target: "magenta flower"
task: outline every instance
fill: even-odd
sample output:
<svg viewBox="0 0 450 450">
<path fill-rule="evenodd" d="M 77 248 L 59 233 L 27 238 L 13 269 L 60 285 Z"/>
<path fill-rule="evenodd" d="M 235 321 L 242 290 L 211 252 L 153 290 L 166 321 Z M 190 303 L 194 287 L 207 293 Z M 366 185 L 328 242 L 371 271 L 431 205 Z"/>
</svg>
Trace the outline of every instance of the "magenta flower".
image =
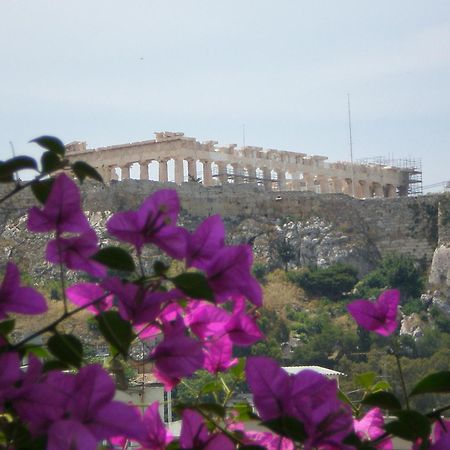
<svg viewBox="0 0 450 450">
<path fill-rule="evenodd" d="M 113 400 L 115 389 L 114 382 L 104 369 L 99 365 L 95 364 L 81 368 L 77 375 L 58 372 L 50 372 L 45 380 L 32 386 L 27 395 L 19 405 L 19 412 L 24 419 L 30 423 L 30 429 L 36 434 L 47 433 L 48 437 L 47 450 L 96 450 L 100 441 L 121 435 L 138 440 L 144 437 L 142 424 L 140 416 L 136 409 L 118 401 Z"/>
<path fill-rule="evenodd" d="M 7 317 L 7 312 L 10 312 L 24 314 L 40 314 L 47 311 L 47 305 L 44 297 L 33 288 L 20 286 L 20 273 L 15 263 L 7 262 L 4 278 L 0 286 L 0 320 Z"/>
<path fill-rule="evenodd" d="M 160 190 L 148 197 L 143 203 L 137 211 L 120 212 L 113 215 L 106 224 L 109 233 L 122 241 L 130 243 L 135 246 L 139 253 L 143 245 L 148 243 L 152 243 L 160 248 L 170 256 L 174 258 L 181 259 L 186 256 L 187 232 L 184 228 L 175 226 L 180 207 L 178 196 L 175 190 Z"/>
<path fill-rule="evenodd" d="M 186 318 L 186 323 L 197 336 L 202 339 L 212 336 L 220 336 L 224 334 L 226 325 L 230 318 L 230 314 L 223 309 L 209 303 L 203 302 L 194 302 L 192 309 Z"/>
<path fill-rule="evenodd" d="M 79 190 L 77 186 L 73 180 L 63 173 L 56 177 L 43 209 L 34 207 L 29 210 L 28 219 L 28 230 L 34 232 L 47 232 L 55 230 L 58 235 L 64 232 L 84 232 L 90 229 L 89 224 L 81 208 L 81 202 Z"/>
<path fill-rule="evenodd" d="M 144 414 L 144 418 L 143 422 L 145 431 L 145 439 L 139 441 L 142 446 L 139 450 L 144 450 L 148 449 L 155 450 L 165 450 L 167 445 L 173 440 L 171 433 L 167 430 L 162 421 L 159 412 L 159 404 L 157 400 L 148 407 Z"/>
<path fill-rule="evenodd" d="M 81 270 L 93 276 L 102 277 L 106 275 L 106 268 L 100 263 L 90 259 L 98 250 L 98 241 L 97 236 L 94 230 L 90 229 L 77 237 L 64 238 L 58 237 L 48 242 L 46 250 L 46 259 L 50 262 L 56 264 L 65 264 L 66 267 L 73 270 Z"/>
<path fill-rule="evenodd" d="M 182 425 L 180 437 L 180 447 L 183 449 L 210 450 L 233 450 L 235 447 L 232 441 L 228 437 L 221 433 L 216 433 L 210 434 L 203 420 L 203 417 L 198 412 L 187 409 L 183 411 L 182 418 Z"/>
<path fill-rule="evenodd" d="M 235 305 L 232 316 L 225 326 L 225 331 L 233 343 L 242 346 L 249 346 L 262 339 L 264 336 L 257 325 L 254 318 L 246 314 L 245 307 L 245 300 L 242 298 L 236 298 Z"/>
<path fill-rule="evenodd" d="M 213 338 L 204 342 L 203 346 L 205 357 L 204 364 L 204 368 L 211 373 L 215 374 L 219 372 L 227 370 L 238 362 L 238 358 L 233 358 L 232 354 L 233 348 L 233 343 L 227 335 L 225 335 L 219 338 Z"/>
<path fill-rule="evenodd" d="M 292 417 L 303 423 L 307 437 L 304 443 L 304 448 L 308 450 L 315 448 L 331 449 L 342 448 L 342 440 L 353 431 L 353 421 L 350 409 L 337 399 L 337 387 L 336 382 L 310 370 L 304 370 L 293 376 L 289 376 L 273 359 L 263 357 L 248 358 L 246 367 L 247 381 L 251 391 L 261 419 L 268 420 L 284 417 Z"/>
<path fill-rule="evenodd" d="M 378 408 L 372 408 L 364 417 L 359 420 L 354 419 L 354 430 L 358 437 L 364 441 L 374 441 L 385 433 L 383 426 L 384 426 L 384 419 L 381 410 Z M 386 439 L 376 445 L 376 449 L 391 450 L 393 449 L 392 442 L 390 439 Z"/>
<path fill-rule="evenodd" d="M 257 306 L 262 306 L 262 291 L 260 286 L 256 280 L 251 274 L 251 270 L 253 257 L 251 248 L 247 245 L 237 245 L 224 247 L 218 251 L 206 268 L 207 280 L 218 301 L 224 301 L 242 296 L 246 297 L 250 301 Z"/>
<path fill-rule="evenodd" d="M 102 312 L 110 309 L 113 303 L 113 295 L 107 295 L 102 287 L 93 283 L 79 283 L 71 286 L 66 289 L 67 298 L 76 305 L 82 307 L 88 305 L 86 309 L 96 315 Z"/>
<path fill-rule="evenodd" d="M 13 391 L 16 383 L 21 379 L 20 360 L 18 354 L 10 352 L 11 353 L 6 353 L 0 354 L 0 368 L 1 366 L 0 375 L 0 411 L 2 410 L 4 402 L 11 397 Z"/>
<path fill-rule="evenodd" d="M 225 227 L 219 215 L 214 215 L 204 220 L 193 233 L 189 236 L 187 248 L 186 263 L 188 267 L 195 267 L 204 270 L 215 255 L 217 251 L 221 249 L 224 245 L 225 233 Z"/>
<path fill-rule="evenodd" d="M 201 343 L 194 339 L 181 334 L 166 335 L 163 341 L 155 347 L 151 354 L 151 358 L 155 363 L 155 369 L 154 374 L 165 386 L 167 390 L 171 389 L 184 377 L 188 377 L 203 366 L 204 358 Z"/>
<path fill-rule="evenodd" d="M 389 336 L 395 331 L 398 326 L 397 315 L 398 306 L 400 301 L 400 291 L 393 289 L 382 292 L 375 303 L 367 300 L 356 300 L 348 305 L 347 309 L 360 327 L 383 336 Z"/>
</svg>

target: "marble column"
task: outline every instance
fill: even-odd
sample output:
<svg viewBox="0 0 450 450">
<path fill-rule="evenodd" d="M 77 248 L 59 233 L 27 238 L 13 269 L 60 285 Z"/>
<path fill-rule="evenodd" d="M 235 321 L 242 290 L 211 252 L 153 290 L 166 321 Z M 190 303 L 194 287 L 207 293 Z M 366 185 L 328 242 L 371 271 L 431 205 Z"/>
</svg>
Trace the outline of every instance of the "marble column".
<svg viewBox="0 0 450 450">
<path fill-rule="evenodd" d="M 159 182 L 165 183 L 168 182 L 168 169 L 167 164 L 168 160 L 166 159 L 162 159 L 160 160 L 159 161 Z"/>
<path fill-rule="evenodd" d="M 328 177 L 321 175 L 317 177 L 318 183 L 320 187 L 320 193 L 329 193 L 329 184 Z"/>
<path fill-rule="evenodd" d="M 219 161 L 218 163 L 217 161 L 218 171 L 218 177 L 222 185 L 227 184 L 228 182 L 227 166 L 226 162 Z"/>
<path fill-rule="evenodd" d="M 203 185 L 206 186 L 213 186 L 212 169 L 211 165 L 211 161 L 204 161 L 206 160 L 202 161 L 203 167 Z"/>
<path fill-rule="evenodd" d="M 188 181 L 196 181 L 197 179 L 197 171 L 196 160 L 192 159 L 189 159 L 187 160 L 188 164 Z"/>
<path fill-rule="evenodd" d="M 278 170 L 277 172 L 278 190 L 286 190 L 286 174 L 284 170 Z"/>
<path fill-rule="evenodd" d="M 268 167 L 264 167 L 262 168 L 263 172 L 263 184 L 266 190 L 272 190 L 272 186 L 271 171 Z"/>
<path fill-rule="evenodd" d="M 343 180 L 340 179 L 336 177 L 333 177 L 332 179 L 332 183 L 333 187 L 332 192 L 337 193 L 342 193 L 343 189 Z"/>
<path fill-rule="evenodd" d="M 248 178 L 248 183 L 252 183 L 256 184 L 257 183 L 256 174 L 256 169 L 255 167 L 247 166 Z"/>
<path fill-rule="evenodd" d="M 130 179 L 130 169 L 131 165 L 128 164 L 121 167 L 121 181 Z"/>
<path fill-rule="evenodd" d="M 244 175 L 243 168 L 240 164 L 236 163 L 233 163 L 232 166 L 233 167 L 234 183 L 244 183 Z"/>
<path fill-rule="evenodd" d="M 140 161 L 139 163 L 140 167 L 140 180 L 144 180 L 148 181 L 149 179 L 149 173 L 148 166 L 150 161 L 148 160 L 144 161 Z"/>
<path fill-rule="evenodd" d="M 181 185 L 184 181 L 184 160 L 182 159 L 175 159 L 175 183 L 179 185 Z"/>
<path fill-rule="evenodd" d="M 308 173 L 303 173 L 303 179 L 305 183 L 306 187 L 306 190 L 309 191 L 316 192 L 315 188 L 314 177 L 314 176 Z"/>
</svg>

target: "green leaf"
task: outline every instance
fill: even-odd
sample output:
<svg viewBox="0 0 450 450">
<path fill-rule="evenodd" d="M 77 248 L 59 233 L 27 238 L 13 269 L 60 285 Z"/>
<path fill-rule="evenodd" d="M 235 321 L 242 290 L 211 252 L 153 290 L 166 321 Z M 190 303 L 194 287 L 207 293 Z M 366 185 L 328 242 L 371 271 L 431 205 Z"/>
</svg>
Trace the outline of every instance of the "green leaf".
<svg viewBox="0 0 450 450">
<path fill-rule="evenodd" d="M 24 356 L 31 354 L 33 354 L 38 357 L 41 358 L 48 358 L 49 354 L 47 350 L 42 345 L 30 344 L 25 344 L 23 348 L 23 352 Z"/>
<path fill-rule="evenodd" d="M 376 373 L 372 372 L 367 372 L 365 373 L 359 374 L 355 377 L 355 381 L 357 385 L 369 391 L 375 382 L 376 377 Z"/>
<path fill-rule="evenodd" d="M 373 393 L 367 396 L 363 399 L 361 403 L 367 405 L 374 406 L 378 407 L 382 409 L 393 410 L 401 410 L 401 405 L 399 401 L 395 395 L 389 392 L 383 391 L 378 391 L 380 392 Z"/>
<path fill-rule="evenodd" d="M 250 404 L 246 402 L 242 402 L 244 403 L 238 403 L 233 405 L 233 409 L 237 412 L 236 420 L 238 421 L 242 421 L 257 420 L 258 416 L 257 415 L 253 413 L 253 410 Z"/>
<path fill-rule="evenodd" d="M 15 325 L 15 319 L 10 319 L 0 322 L 0 335 L 2 336 L 6 336 L 14 329 Z"/>
<path fill-rule="evenodd" d="M 450 393 L 450 371 L 442 371 L 440 372 L 433 373 L 427 376 L 417 383 L 410 394 L 410 396 L 429 393 Z"/>
<path fill-rule="evenodd" d="M 61 168 L 62 166 L 62 162 L 59 156 L 55 153 L 53 153 L 49 151 L 42 153 L 41 159 L 42 171 L 44 173 L 51 173 Z"/>
<path fill-rule="evenodd" d="M 66 149 L 63 143 L 60 139 L 53 136 L 44 135 L 30 141 L 36 143 L 47 150 L 58 155 L 63 156 L 65 155 Z"/>
<path fill-rule="evenodd" d="M 222 390 L 222 384 L 215 380 L 213 381 L 211 381 L 205 384 L 201 387 L 201 393 L 205 394 L 214 392 L 218 392 Z"/>
<path fill-rule="evenodd" d="M 241 378 L 243 377 L 245 372 L 246 358 L 239 358 L 238 363 L 230 368 L 229 371 L 232 376 L 236 378 Z"/>
<path fill-rule="evenodd" d="M 48 348 L 51 353 L 57 358 L 61 361 L 70 365 L 78 368 L 81 366 L 83 357 L 83 347 L 80 341 L 74 336 L 70 334 L 56 334 L 49 339 L 47 343 Z"/>
<path fill-rule="evenodd" d="M 415 411 L 399 411 L 396 415 L 399 419 L 386 424 L 384 428 L 387 432 L 406 440 L 410 441 L 414 441 L 419 438 L 427 440 L 431 430 L 431 425 L 429 420 L 421 414 Z"/>
<path fill-rule="evenodd" d="M 126 359 L 128 355 L 129 347 L 135 336 L 132 329 L 131 323 L 122 319 L 117 311 L 106 311 L 96 316 L 95 320 L 98 322 L 99 329 L 106 341 Z"/>
<path fill-rule="evenodd" d="M 50 178 L 45 180 L 34 183 L 31 185 L 31 189 L 35 197 L 39 202 L 43 204 L 45 203 L 52 188 L 54 182 L 54 178 Z"/>
<path fill-rule="evenodd" d="M 282 417 L 280 418 L 274 419 L 262 422 L 262 425 L 268 428 L 276 433 L 289 438 L 297 442 L 303 442 L 307 436 L 303 423 L 294 418 L 290 417 Z"/>
<path fill-rule="evenodd" d="M 187 272 L 170 279 L 175 285 L 175 286 L 185 293 L 188 296 L 195 299 L 213 300 L 214 296 L 212 291 L 208 284 L 206 279 L 204 275 L 198 272 Z"/>
<path fill-rule="evenodd" d="M 225 417 L 226 412 L 225 408 L 221 405 L 214 403 L 201 403 L 196 405 L 193 409 L 197 409 L 203 411 L 203 412 L 208 414 L 209 413 L 217 416 L 223 418 Z"/>
<path fill-rule="evenodd" d="M 372 386 L 372 391 L 376 392 L 379 391 L 386 391 L 391 389 L 391 388 L 390 384 L 386 381 L 384 380 L 380 380 Z"/>
<path fill-rule="evenodd" d="M 111 269 L 131 272 L 135 270 L 135 265 L 133 260 L 130 254 L 125 250 L 119 247 L 109 246 L 111 247 L 106 247 L 100 250 L 94 255 L 90 258 L 103 264 Z"/>
<path fill-rule="evenodd" d="M 8 179 L 12 181 L 13 177 L 13 173 L 26 169 L 32 169 L 37 170 L 37 164 L 35 159 L 27 156 L 19 156 L 10 159 L 4 162 L 0 162 L 0 180 L 8 180 Z"/>
<path fill-rule="evenodd" d="M 103 183 L 103 179 L 97 170 L 90 165 L 83 161 L 77 161 L 71 165 L 72 170 L 80 181 L 82 183 L 86 177 L 91 178 L 98 181 Z"/>
<path fill-rule="evenodd" d="M 43 370 L 44 372 L 48 372 L 54 370 L 58 370 L 58 371 L 70 369 L 70 365 L 63 362 L 59 360 L 50 360 L 45 362 L 43 366 Z"/>
</svg>

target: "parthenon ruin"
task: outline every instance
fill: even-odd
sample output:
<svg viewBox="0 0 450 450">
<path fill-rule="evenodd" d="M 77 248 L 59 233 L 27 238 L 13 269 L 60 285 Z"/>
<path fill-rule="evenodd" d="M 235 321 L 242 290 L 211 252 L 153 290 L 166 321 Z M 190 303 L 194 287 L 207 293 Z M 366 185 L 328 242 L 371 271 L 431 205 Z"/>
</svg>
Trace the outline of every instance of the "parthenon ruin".
<svg viewBox="0 0 450 450">
<path fill-rule="evenodd" d="M 327 163 L 327 157 L 315 155 L 250 146 L 239 148 L 234 144 L 224 147 L 218 146 L 216 141 L 200 142 L 179 132 L 156 132 L 153 140 L 89 149 L 84 142 L 73 142 L 67 145 L 67 157 L 71 160 L 83 160 L 97 169 L 106 181 L 130 179 L 130 172 L 137 173 L 140 180 L 153 180 L 163 182 L 173 181 L 178 184 L 185 182 L 199 182 L 206 186 L 230 183 L 255 183 L 269 190 L 287 190 L 312 191 L 318 193 L 344 193 L 358 198 L 407 196 L 410 190 L 411 178 L 414 169 L 394 167 L 380 164 L 351 164 L 347 162 Z"/>
</svg>

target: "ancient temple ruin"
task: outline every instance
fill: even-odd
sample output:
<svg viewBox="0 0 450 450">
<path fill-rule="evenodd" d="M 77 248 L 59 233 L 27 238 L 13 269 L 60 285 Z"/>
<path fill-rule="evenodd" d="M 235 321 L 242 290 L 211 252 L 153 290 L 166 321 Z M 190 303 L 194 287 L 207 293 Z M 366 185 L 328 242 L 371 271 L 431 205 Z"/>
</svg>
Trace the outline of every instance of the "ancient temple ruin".
<svg viewBox="0 0 450 450">
<path fill-rule="evenodd" d="M 67 155 L 70 160 L 83 160 L 95 167 L 101 174 L 106 182 L 129 179 L 131 172 L 137 173 L 140 180 L 153 180 L 163 182 L 173 181 L 178 184 L 186 182 L 197 182 L 207 186 L 212 186 L 229 183 L 255 183 L 269 190 L 280 190 L 312 191 L 318 193 L 344 193 L 358 198 L 407 196 L 411 191 L 411 186 L 417 173 L 416 169 L 396 167 L 380 164 L 351 164 L 347 162 L 326 163 L 327 157 L 315 155 L 250 146 L 239 148 L 234 144 L 224 147 L 218 146 L 216 141 L 200 142 L 179 132 L 157 132 L 152 140 L 92 149 L 88 149 L 85 142 L 73 142 L 67 145 Z"/>
</svg>

